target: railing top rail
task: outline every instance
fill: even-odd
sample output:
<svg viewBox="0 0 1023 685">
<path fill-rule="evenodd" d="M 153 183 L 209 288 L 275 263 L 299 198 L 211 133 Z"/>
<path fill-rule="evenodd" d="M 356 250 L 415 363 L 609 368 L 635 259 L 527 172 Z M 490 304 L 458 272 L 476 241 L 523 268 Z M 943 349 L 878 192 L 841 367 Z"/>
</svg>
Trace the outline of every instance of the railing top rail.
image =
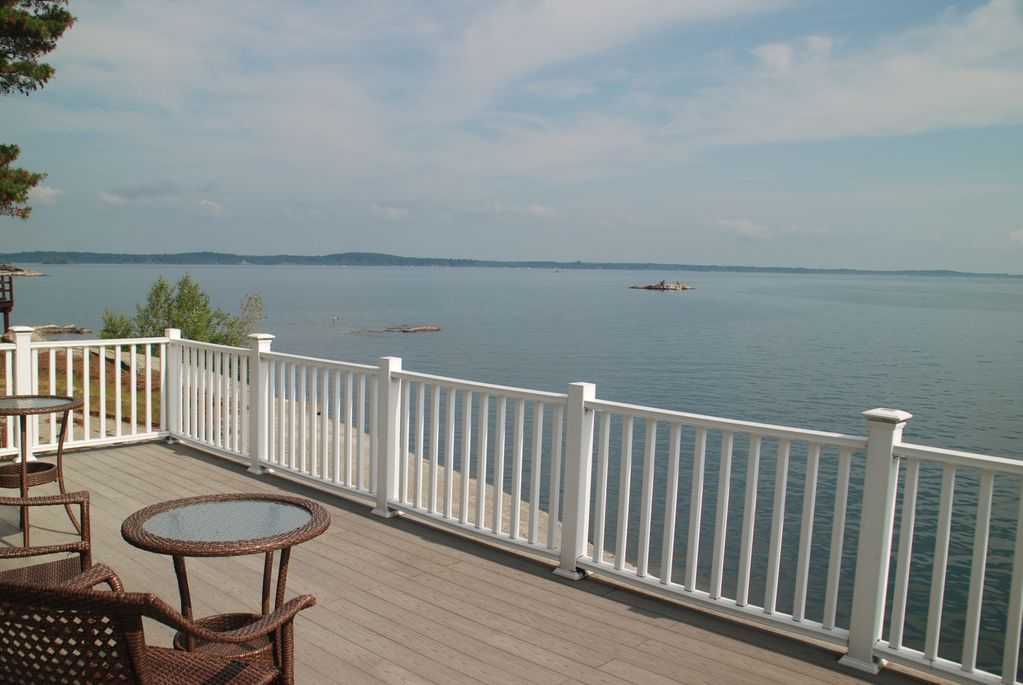
<svg viewBox="0 0 1023 685">
<path fill-rule="evenodd" d="M 0 343 L 0 351 L 12 350 L 10 351 L 16 350 L 16 345 L 13 343 Z"/>
<path fill-rule="evenodd" d="M 567 394 L 533 390 L 501 385 L 484 383 L 429 374 L 407 371 L 403 370 L 392 375 L 402 380 L 406 380 L 454 387 L 459 389 L 482 392 L 550 403 L 565 403 L 567 399 Z"/>
<path fill-rule="evenodd" d="M 866 446 L 866 437 L 853 436 L 843 434 L 737 420 L 641 406 L 596 399 L 585 403 L 587 409 L 628 414 L 638 417 L 735 432 L 748 433 L 814 444 L 834 446 L 856 450 L 864 450 Z"/>
<path fill-rule="evenodd" d="M 1017 476 L 1023 476 L 1023 460 L 977 454 L 963 451 L 931 447 L 905 443 L 897 443 L 892 450 L 897 457 L 916 459 L 990 471 Z"/>
<path fill-rule="evenodd" d="M 218 344 L 187 339 L 179 339 L 178 341 L 181 345 L 186 346 L 212 350 L 236 353 L 246 353 L 250 351 L 250 348 L 244 347 L 238 347 Z"/>
<path fill-rule="evenodd" d="M 152 338 L 95 339 L 87 340 L 75 340 L 43 341 L 31 343 L 31 349 L 41 349 L 77 347 L 125 346 L 134 345 L 163 344 L 167 343 L 169 339 L 165 337 L 154 337 Z"/>
<path fill-rule="evenodd" d="M 290 361 L 346 370 L 375 373 L 379 370 L 377 366 L 338 361 L 270 351 L 270 352 L 261 353 L 261 357 L 269 360 Z"/>
</svg>

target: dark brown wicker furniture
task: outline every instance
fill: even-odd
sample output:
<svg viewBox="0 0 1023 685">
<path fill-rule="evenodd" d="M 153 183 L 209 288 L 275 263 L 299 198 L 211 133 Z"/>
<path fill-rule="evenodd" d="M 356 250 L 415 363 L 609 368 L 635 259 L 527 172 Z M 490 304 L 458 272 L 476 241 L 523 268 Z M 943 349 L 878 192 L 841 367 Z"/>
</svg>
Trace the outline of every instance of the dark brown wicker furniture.
<svg viewBox="0 0 1023 685">
<path fill-rule="evenodd" d="M 0 582 L 8 583 L 12 582 L 51 586 L 78 587 L 91 587 L 103 581 L 116 590 L 123 589 L 119 579 L 108 567 L 101 565 L 93 566 L 90 533 L 89 492 L 81 491 L 52 496 L 21 498 L 0 498 L 0 506 L 36 507 L 41 506 L 78 506 L 81 523 L 78 532 L 78 539 L 71 542 L 30 547 L 0 547 L 0 560 L 11 559 L 23 559 L 41 556 L 68 555 L 57 559 L 0 571 Z"/>
<path fill-rule="evenodd" d="M 281 607 L 284 598 L 291 547 L 321 534 L 330 525 L 329 515 L 323 507 L 307 499 L 275 494 L 221 494 L 186 498 L 152 505 L 129 516 L 122 524 L 122 537 L 131 544 L 142 549 L 172 556 L 180 593 L 182 614 L 188 619 L 193 619 L 185 557 L 215 557 L 258 554 L 265 554 L 262 594 L 261 614 L 239 613 L 220 614 L 200 619 L 196 622 L 210 630 L 235 630 L 269 614 L 274 554 L 280 549 L 274 608 Z M 178 648 L 264 661 L 271 657 L 271 645 L 265 641 L 240 645 L 197 643 L 191 635 L 180 633 L 174 641 Z"/>
<path fill-rule="evenodd" d="M 85 589 L 48 588 L 14 583 L 0 583 L 0 671 L 4 683 L 27 685 L 39 683 L 131 683 L 173 685 L 248 685 L 293 684 L 293 620 L 299 611 L 316 603 L 313 594 L 294 598 L 258 622 L 228 633 L 215 633 L 187 619 L 150 593 L 103 592 Z M 142 620 L 145 616 L 208 642 L 239 643 L 276 633 L 277 667 L 236 659 L 146 645 Z"/>
<path fill-rule="evenodd" d="M 18 488 L 22 498 L 27 498 L 30 487 L 57 481 L 61 495 L 66 493 L 63 474 L 63 449 L 69 412 L 82 406 L 83 402 L 80 398 L 53 396 L 16 395 L 0 397 L 0 416 L 17 416 L 19 421 L 21 452 L 20 462 L 0 465 L 0 488 Z M 27 419 L 30 415 L 62 414 L 55 464 L 38 461 L 28 461 Z M 21 506 L 21 522 L 25 547 L 30 546 L 29 506 Z M 77 531 L 81 529 L 69 503 L 66 510 Z"/>
</svg>

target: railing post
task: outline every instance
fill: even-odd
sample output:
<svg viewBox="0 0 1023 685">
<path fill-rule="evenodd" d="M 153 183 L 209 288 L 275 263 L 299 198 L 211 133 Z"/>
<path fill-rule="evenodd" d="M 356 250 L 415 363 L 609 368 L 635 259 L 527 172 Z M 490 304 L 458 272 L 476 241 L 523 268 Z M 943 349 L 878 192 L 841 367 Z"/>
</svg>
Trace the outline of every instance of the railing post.
<svg viewBox="0 0 1023 685">
<path fill-rule="evenodd" d="M 585 552 L 588 529 L 593 440 L 594 412 L 585 407 L 586 402 L 596 398 L 596 385 L 589 383 L 571 383 L 568 389 L 567 408 L 564 501 L 560 564 L 553 573 L 574 580 L 584 578 L 588 573 L 577 568 L 576 562 Z"/>
<path fill-rule="evenodd" d="M 893 447 L 900 441 L 904 426 L 913 415 L 897 410 L 880 408 L 864 412 L 868 425 L 864 484 L 847 654 L 840 659 L 840 664 L 871 673 L 878 673 L 884 661 L 874 659 L 874 647 L 880 639 L 885 606 L 892 538 L 899 464 L 893 453 Z"/>
<path fill-rule="evenodd" d="M 250 465 L 247 470 L 251 473 L 261 475 L 272 471 L 261 463 L 269 460 L 269 426 L 270 416 L 269 377 L 269 362 L 262 358 L 262 354 L 270 351 L 274 335 L 262 333 L 248 335 L 252 351 L 249 366 L 249 426 L 250 434 L 249 441 Z"/>
<path fill-rule="evenodd" d="M 390 500 L 398 498 L 398 471 L 401 461 L 400 449 L 401 397 L 401 384 L 399 379 L 393 377 L 394 373 L 402 370 L 402 359 L 397 357 L 381 357 L 379 361 L 378 384 L 378 425 L 377 454 L 373 456 L 377 465 L 377 506 L 371 511 L 378 516 L 389 518 L 398 514 L 387 505 Z"/>
<path fill-rule="evenodd" d="M 177 434 L 181 432 L 181 349 L 180 345 L 181 333 L 180 329 L 172 328 L 166 328 L 165 337 L 169 339 L 164 352 L 166 378 L 162 381 L 161 390 L 163 396 L 161 400 L 161 417 L 162 429 L 168 431 L 168 442 L 173 443 Z"/>
<path fill-rule="evenodd" d="M 13 326 L 8 330 L 13 331 L 16 348 L 14 352 L 14 395 L 30 395 L 36 393 L 35 380 L 32 370 L 32 362 L 31 345 L 34 328 L 26 326 Z M 33 449 L 37 443 L 37 417 L 32 416 L 25 424 L 25 435 L 20 435 L 20 439 L 25 441 L 26 447 L 25 453 L 27 461 L 34 460 Z"/>
</svg>

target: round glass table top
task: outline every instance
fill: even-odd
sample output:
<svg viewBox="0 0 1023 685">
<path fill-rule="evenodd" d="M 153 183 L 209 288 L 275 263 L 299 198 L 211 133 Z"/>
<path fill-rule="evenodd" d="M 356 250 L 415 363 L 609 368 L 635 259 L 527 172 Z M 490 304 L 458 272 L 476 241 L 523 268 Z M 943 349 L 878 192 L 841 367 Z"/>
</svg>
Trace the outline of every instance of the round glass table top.
<svg viewBox="0 0 1023 685">
<path fill-rule="evenodd" d="M 132 514 L 122 523 L 122 536 L 132 545 L 158 553 L 188 556 L 226 556 L 268 552 L 292 546 L 317 536 L 329 527 L 330 516 L 321 505 L 306 499 L 286 495 L 233 493 L 184 498 L 152 505 Z"/>
<path fill-rule="evenodd" d="M 311 514 L 307 509 L 290 504 L 264 500 L 235 500 L 228 501 L 197 503 L 156 514 L 143 523 L 142 527 L 147 533 L 170 540 L 201 542 L 233 542 L 275 536 L 290 532 L 308 523 L 311 519 Z"/>
<path fill-rule="evenodd" d="M 67 410 L 81 406 L 83 400 L 73 397 L 24 395 L 15 395 L 13 396 L 0 396 L 0 415 L 41 414 Z"/>
</svg>

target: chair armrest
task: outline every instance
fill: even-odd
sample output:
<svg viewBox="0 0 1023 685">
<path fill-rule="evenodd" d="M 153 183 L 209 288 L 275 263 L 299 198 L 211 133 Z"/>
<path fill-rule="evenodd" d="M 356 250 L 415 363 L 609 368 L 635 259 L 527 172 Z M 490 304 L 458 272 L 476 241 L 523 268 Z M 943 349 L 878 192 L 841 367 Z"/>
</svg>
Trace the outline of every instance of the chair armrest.
<svg viewBox="0 0 1023 685">
<path fill-rule="evenodd" d="M 118 575 L 109 567 L 104 564 L 97 564 L 82 573 L 59 584 L 57 587 L 77 589 L 90 589 L 97 585 L 105 583 L 114 591 L 123 591 L 123 585 Z"/>
<path fill-rule="evenodd" d="M 47 506 L 71 504 L 78 504 L 88 508 L 90 498 L 88 491 L 76 491 L 57 495 L 21 497 L 0 497 L 0 506 Z"/>
<path fill-rule="evenodd" d="M 261 617 L 250 624 L 237 629 L 221 632 L 209 630 L 186 618 L 161 600 L 155 598 L 152 607 L 155 611 L 146 614 L 150 617 L 178 630 L 204 641 L 237 644 L 270 634 L 294 620 L 298 612 L 316 603 L 315 595 L 302 595 L 292 599 L 267 616 Z"/>
</svg>

